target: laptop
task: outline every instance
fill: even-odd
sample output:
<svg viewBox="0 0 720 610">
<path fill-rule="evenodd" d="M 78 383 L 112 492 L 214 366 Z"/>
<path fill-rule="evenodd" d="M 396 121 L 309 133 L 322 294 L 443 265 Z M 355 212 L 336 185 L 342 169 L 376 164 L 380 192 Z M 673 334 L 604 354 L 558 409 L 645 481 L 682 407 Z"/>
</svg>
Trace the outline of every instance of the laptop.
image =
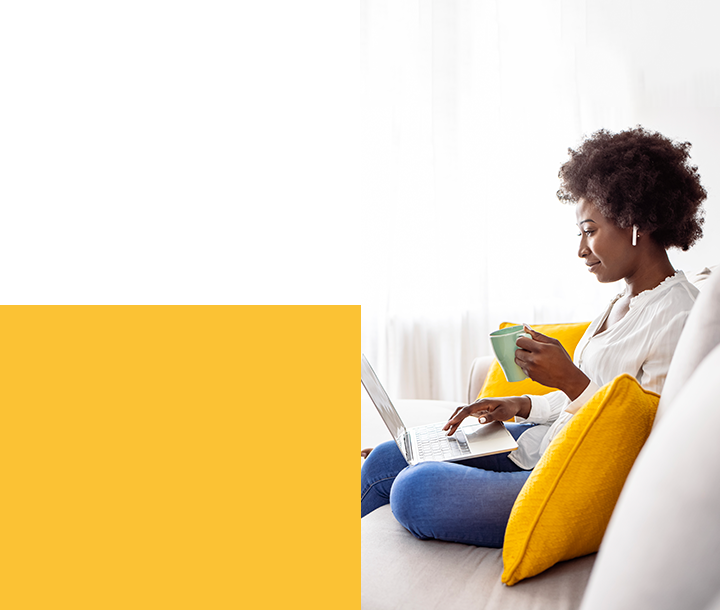
<svg viewBox="0 0 720 610">
<path fill-rule="evenodd" d="M 411 465 L 427 461 L 458 461 L 480 456 L 508 452 L 517 449 L 518 445 L 502 422 L 491 422 L 487 424 L 481 424 L 473 417 L 466 418 L 453 436 L 449 437 L 442 429 L 447 422 L 439 422 L 410 428 L 406 427 L 367 359 L 362 354 L 361 365 L 361 382 L 385 423 L 407 462 Z"/>
</svg>

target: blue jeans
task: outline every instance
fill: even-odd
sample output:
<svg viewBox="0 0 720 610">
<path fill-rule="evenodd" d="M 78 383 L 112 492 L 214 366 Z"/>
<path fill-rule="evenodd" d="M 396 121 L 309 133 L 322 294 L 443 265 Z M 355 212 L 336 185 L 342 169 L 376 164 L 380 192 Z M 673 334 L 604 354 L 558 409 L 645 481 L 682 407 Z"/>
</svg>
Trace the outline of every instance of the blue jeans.
<svg viewBox="0 0 720 610">
<path fill-rule="evenodd" d="M 395 442 L 382 443 L 372 451 L 363 465 L 361 473 L 361 517 L 390 502 L 392 511 L 398 521 L 419 539 L 435 539 L 496 548 L 502 547 L 506 527 L 514 501 L 532 471 L 523 470 L 508 458 L 508 453 L 479 457 L 459 462 L 425 462 L 409 467 Z M 506 426 L 516 440 L 531 424 L 511 424 Z"/>
</svg>

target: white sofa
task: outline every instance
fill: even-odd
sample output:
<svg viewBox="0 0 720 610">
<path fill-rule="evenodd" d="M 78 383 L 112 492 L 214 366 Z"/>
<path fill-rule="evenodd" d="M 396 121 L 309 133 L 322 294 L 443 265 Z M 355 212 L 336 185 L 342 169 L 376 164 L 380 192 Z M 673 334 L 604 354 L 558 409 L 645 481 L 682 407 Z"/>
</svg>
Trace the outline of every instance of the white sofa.
<svg viewBox="0 0 720 610">
<path fill-rule="evenodd" d="M 387 505 L 362 518 L 362 609 L 369 610 L 396 608 L 468 608 L 491 610 L 575 609 L 590 610 L 665 610 L 720 609 L 720 274 L 705 271 L 693 277 L 701 291 L 677 348 L 659 406 L 655 425 L 627 480 L 598 553 L 568 561 L 510 587 L 501 584 L 502 550 L 436 541 L 418 541 L 396 521 Z M 438 401 L 398 401 L 396 406 L 409 426 L 444 419 L 458 404 Z M 381 430 L 382 422 L 366 401 L 363 405 L 363 447 L 391 438 Z M 472 365 L 468 398 L 475 398 L 490 361 L 482 358 Z"/>
</svg>

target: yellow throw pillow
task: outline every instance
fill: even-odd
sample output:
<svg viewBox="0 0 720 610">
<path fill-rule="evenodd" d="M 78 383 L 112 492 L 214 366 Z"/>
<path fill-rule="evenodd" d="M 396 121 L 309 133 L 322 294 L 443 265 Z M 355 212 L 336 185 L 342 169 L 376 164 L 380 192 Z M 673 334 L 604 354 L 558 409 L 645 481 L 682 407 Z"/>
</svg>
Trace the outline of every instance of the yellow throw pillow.
<svg viewBox="0 0 720 610">
<path fill-rule="evenodd" d="M 651 430 L 660 395 L 642 388 L 633 376 L 623 374 L 601 388 L 573 417 L 553 440 L 526 482 L 514 504 L 506 530 L 503 551 L 504 570 L 501 582 L 511 585 L 545 570 L 558 562 L 589 554 L 597 551 L 624 483 L 634 462 Z"/>
<path fill-rule="evenodd" d="M 508 382 L 496 358 L 491 365 L 482 387 L 477 398 L 512 396 L 521 396 L 526 394 L 539 395 L 547 394 L 555 389 L 540 384 L 529 379 L 518 382 Z M 583 323 L 532 325 L 533 329 L 545 335 L 558 339 L 572 358 L 577 345 L 591 322 L 581 322 Z M 500 324 L 501 329 L 515 324 L 507 322 Z"/>
</svg>

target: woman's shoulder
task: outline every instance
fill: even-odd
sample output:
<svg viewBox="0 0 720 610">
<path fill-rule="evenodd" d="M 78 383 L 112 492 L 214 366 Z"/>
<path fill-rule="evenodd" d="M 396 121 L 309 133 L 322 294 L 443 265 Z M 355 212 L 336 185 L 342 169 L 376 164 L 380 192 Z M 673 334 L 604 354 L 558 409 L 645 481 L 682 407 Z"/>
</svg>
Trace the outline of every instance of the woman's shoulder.
<svg viewBox="0 0 720 610">
<path fill-rule="evenodd" d="M 698 288 L 690 282 L 682 271 L 677 271 L 673 277 L 675 281 L 669 284 L 668 289 L 668 297 L 680 304 L 685 305 L 689 309 L 692 307 L 699 294 Z"/>
</svg>

